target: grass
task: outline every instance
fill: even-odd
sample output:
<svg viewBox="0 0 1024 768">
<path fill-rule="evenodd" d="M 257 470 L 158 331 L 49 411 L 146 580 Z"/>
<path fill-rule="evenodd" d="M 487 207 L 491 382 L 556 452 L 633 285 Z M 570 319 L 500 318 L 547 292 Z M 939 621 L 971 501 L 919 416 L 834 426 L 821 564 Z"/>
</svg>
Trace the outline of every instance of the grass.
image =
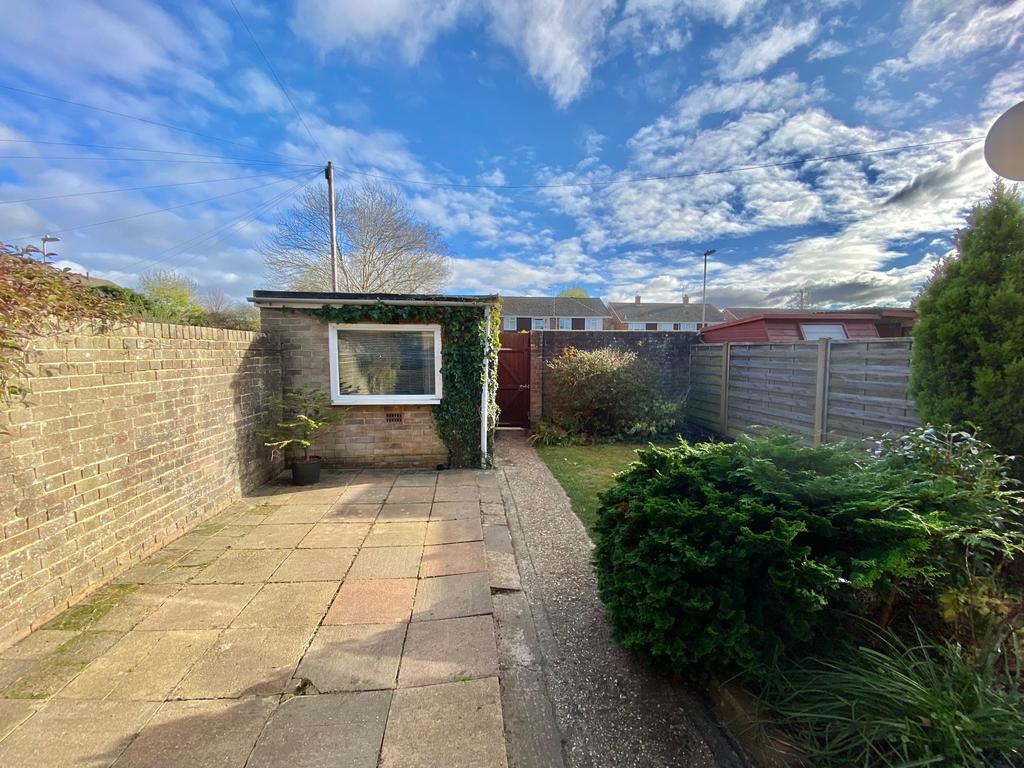
<svg viewBox="0 0 1024 768">
<path fill-rule="evenodd" d="M 584 524 L 591 538 L 595 537 L 594 528 L 598 506 L 598 494 L 610 486 L 615 474 L 625 469 L 635 458 L 635 451 L 648 444 L 607 443 L 605 444 L 558 446 L 537 446 L 537 451 L 561 485 L 570 499 L 574 511 Z"/>
</svg>

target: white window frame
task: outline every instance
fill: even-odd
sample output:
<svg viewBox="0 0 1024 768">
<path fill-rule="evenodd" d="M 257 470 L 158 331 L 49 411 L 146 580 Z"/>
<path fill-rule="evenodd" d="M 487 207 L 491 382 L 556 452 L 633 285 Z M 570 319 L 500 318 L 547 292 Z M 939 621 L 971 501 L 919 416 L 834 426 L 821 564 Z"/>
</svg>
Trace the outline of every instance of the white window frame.
<svg viewBox="0 0 1024 768">
<path fill-rule="evenodd" d="M 330 323 L 328 327 L 329 331 L 329 339 L 331 402 L 335 405 L 351 405 L 440 404 L 443 394 L 441 368 L 442 364 L 441 343 L 441 326 L 437 324 L 414 325 L 410 324 L 372 324 L 368 323 L 342 324 Z M 435 393 L 418 395 L 368 395 L 364 394 L 344 395 L 339 393 L 340 384 L 337 331 L 382 331 L 415 332 L 432 331 L 434 336 Z"/>
<path fill-rule="evenodd" d="M 503 331 L 516 331 L 518 326 L 518 316 L 507 315 L 503 317 Z"/>
<path fill-rule="evenodd" d="M 799 323 L 801 335 L 805 341 L 816 341 L 824 339 L 843 340 L 847 340 L 848 336 L 845 324 L 841 323 Z M 806 330 L 809 329 L 816 329 L 821 328 L 840 329 L 842 336 L 823 336 L 815 335 L 814 338 L 808 338 Z"/>
<path fill-rule="evenodd" d="M 599 317 L 585 317 L 585 330 L 590 331 L 603 330 L 603 320 Z"/>
<path fill-rule="evenodd" d="M 548 319 L 546 318 L 533 317 L 531 323 L 532 330 L 543 330 L 547 329 L 548 323 Z"/>
<path fill-rule="evenodd" d="M 558 330 L 572 330 L 572 318 L 568 317 L 558 317 L 557 322 Z"/>
</svg>

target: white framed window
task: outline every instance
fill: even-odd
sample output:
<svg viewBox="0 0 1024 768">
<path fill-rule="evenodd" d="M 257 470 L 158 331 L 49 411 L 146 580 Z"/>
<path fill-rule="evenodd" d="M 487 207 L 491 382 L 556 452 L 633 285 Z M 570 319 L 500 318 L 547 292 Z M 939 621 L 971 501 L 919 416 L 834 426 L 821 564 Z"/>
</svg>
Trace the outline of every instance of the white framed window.
<svg viewBox="0 0 1024 768">
<path fill-rule="evenodd" d="M 557 318 L 558 328 L 560 330 L 572 330 L 572 323 L 571 318 L 559 317 L 561 318 Z"/>
<path fill-rule="evenodd" d="M 329 324 L 329 339 L 331 402 L 338 405 L 357 404 L 437 404 L 442 398 L 441 357 L 441 325 L 374 324 Z"/>
<path fill-rule="evenodd" d="M 656 328 L 660 331 L 673 331 L 673 323 L 658 323 Z"/>
<path fill-rule="evenodd" d="M 603 322 L 601 317 L 587 317 L 585 320 L 585 329 L 589 331 L 602 330 L 603 328 Z"/>
<path fill-rule="evenodd" d="M 847 339 L 845 328 L 842 324 L 800 324 L 801 332 L 805 340 L 812 341 L 829 338 L 832 339 Z"/>
<path fill-rule="evenodd" d="M 696 322 L 684 322 L 676 324 L 680 327 L 676 330 L 687 331 L 696 331 L 699 329 L 700 323 Z"/>
<path fill-rule="evenodd" d="M 547 323 L 546 318 L 536 318 L 536 317 L 532 319 L 532 329 L 537 330 L 541 330 L 546 329 Z"/>
<path fill-rule="evenodd" d="M 503 330 L 508 331 L 517 331 L 517 316 L 503 316 Z"/>
<path fill-rule="evenodd" d="M 640 331 L 645 330 L 645 324 L 637 322 L 628 322 L 628 330 L 635 331 Z"/>
</svg>

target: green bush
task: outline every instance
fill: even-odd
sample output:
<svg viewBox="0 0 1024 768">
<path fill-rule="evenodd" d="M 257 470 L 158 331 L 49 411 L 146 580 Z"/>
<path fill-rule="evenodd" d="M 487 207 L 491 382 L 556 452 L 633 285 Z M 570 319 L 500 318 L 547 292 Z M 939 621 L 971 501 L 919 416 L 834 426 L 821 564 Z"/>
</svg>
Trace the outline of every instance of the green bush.
<svg viewBox="0 0 1024 768">
<path fill-rule="evenodd" d="M 916 305 L 921 318 L 914 330 L 911 390 L 922 419 L 932 423 L 975 424 L 998 449 L 1006 453 L 1024 454 L 1024 208 L 1018 193 L 997 184 L 988 203 L 975 207 L 966 227 L 957 237 L 957 255 L 943 264 Z"/>
<path fill-rule="evenodd" d="M 917 633 L 909 643 L 888 631 L 871 637 L 874 647 L 863 645 L 831 658 L 806 660 L 775 674 L 762 694 L 763 705 L 807 764 L 822 768 L 846 768 L 850 766 L 942 766 L 950 768 L 990 768 L 1019 765 L 1024 761 L 1024 712 L 1020 707 L 1019 680 L 1001 678 L 970 663 L 959 645 L 929 640 Z"/>
<path fill-rule="evenodd" d="M 555 442 L 568 442 L 593 439 L 642 439 L 673 430 L 681 420 L 682 406 L 680 402 L 656 396 L 657 385 L 654 371 L 633 352 L 624 352 L 609 348 L 586 352 L 570 347 L 547 365 L 551 370 L 551 411 L 548 422 L 540 432 L 541 440 L 555 438 Z"/>
</svg>

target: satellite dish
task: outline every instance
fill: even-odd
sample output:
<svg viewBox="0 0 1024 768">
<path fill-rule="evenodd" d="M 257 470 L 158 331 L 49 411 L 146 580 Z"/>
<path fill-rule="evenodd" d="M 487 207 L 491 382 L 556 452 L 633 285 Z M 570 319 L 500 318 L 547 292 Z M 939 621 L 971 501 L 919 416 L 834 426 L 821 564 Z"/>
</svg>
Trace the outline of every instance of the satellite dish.
<svg viewBox="0 0 1024 768">
<path fill-rule="evenodd" d="M 1011 108 L 998 118 L 989 130 L 986 140 L 984 150 L 985 159 L 992 170 L 999 175 L 1011 180 L 1024 181 L 1024 101 Z"/>
</svg>

